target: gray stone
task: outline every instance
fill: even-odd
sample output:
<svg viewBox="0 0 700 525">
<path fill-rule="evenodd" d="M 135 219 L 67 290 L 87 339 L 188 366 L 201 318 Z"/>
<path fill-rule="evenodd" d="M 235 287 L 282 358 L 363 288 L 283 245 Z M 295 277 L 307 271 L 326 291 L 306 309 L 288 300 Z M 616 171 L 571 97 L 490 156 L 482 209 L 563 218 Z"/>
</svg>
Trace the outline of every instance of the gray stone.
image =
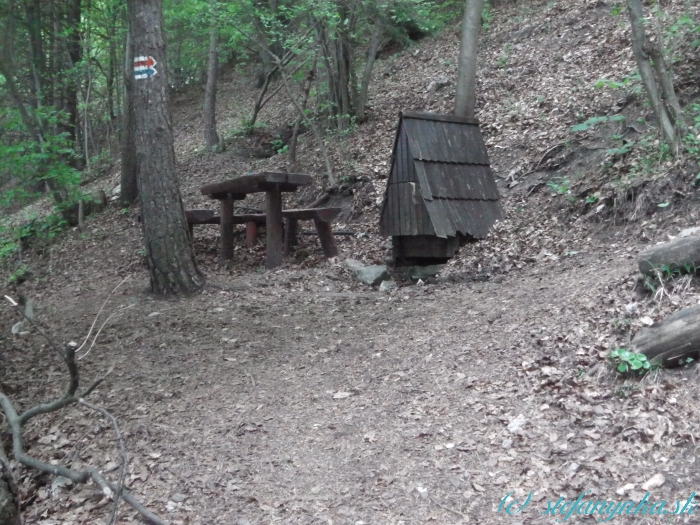
<svg viewBox="0 0 700 525">
<path fill-rule="evenodd" d="M 436 276 L 444 267 L 444 265 L 431 265 L 427 266 L 412 266 L 398 267 L 394 270 L 404 278 L 416 281 L 419 280 L 425 280 Z"/>
<path fill-rule="evenodd" d="M 452 84 L 448 77 L 442 76 L 430 82 L 428 86 L 428 91 L 438 91 Z"/>
<path fill-rule="evenodd" d="M 353 275 L 354 278 L 366 284 L 373 286 L 379 285 L 384 280 L 388 277 L 388 272 L 386 266 L 382 265 L 365 265 L 359 261 L 352 259 L 347 259 L 343 262 L 343 266 L 349 270 Z"/>
<path fill-rule="evenodd" d="M 700 234 L 700 227 L 690 227 L 692 228 L 687 228 L 683 230 L 679 233 L 678 237 L 682 237 L 681 238 Z"/>
<path fill-rule="evenodd" d="M 178 503 L 184 502 L 187 499 L 187 495 L 186 495 L 180 493 L 176 493 L 178 494 L 174 494 L 171 498 L 171 501 Z"/>
<path fill-rule="evenodd" d="M 380 284 L 379 289 L 380 292 L 388 292 L 391 290 L 398 288 L 398 284 L 397 283 L 393 281 L 389 281 L 385 280 Z"/>
</svg>

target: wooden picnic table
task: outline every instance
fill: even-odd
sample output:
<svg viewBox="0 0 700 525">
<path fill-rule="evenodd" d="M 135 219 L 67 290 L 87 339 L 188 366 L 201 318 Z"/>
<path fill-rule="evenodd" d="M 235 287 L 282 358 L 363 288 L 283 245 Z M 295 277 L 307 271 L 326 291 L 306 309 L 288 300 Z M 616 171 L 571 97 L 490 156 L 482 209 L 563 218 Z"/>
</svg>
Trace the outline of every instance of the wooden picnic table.
<svg viewBox="0 0 700 525">
<path fill-rule="evenodd" d="M 233 259 L 233 245 L 234 201 L 244 199 L 246 195 L 252 193 L 265 192 L 266 196 L 266 268 L 274 268 L 281 265 L 284 259 L 282 200 L 282 192 L 294 192 L 298 187 L 307 185 L 312 182 L 312 176 L 304 174 L 269 172 L 261 172 L 242 175 L 237 178 L 217 183 L 209 184 L 201 187 L 201 194 L 220 201 L 221 211 L 220 229 L 221 239 L 221 256 L 225 259 Z"/>
</svg>

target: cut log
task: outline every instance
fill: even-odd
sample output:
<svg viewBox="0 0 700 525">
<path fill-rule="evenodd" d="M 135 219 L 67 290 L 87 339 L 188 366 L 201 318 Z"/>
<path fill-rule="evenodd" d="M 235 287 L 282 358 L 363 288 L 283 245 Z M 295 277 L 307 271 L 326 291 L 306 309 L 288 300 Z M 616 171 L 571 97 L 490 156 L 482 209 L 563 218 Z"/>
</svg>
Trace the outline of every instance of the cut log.
<svg viewBox="0 0 700 525">
<path fill-rule="evenodd" d="M 638 263 L 640 272 L 644 275 L 655 276 L 658 270 L 662 274 L 675 273 L 695 273 L 700 267 L 700 236 L 689 236 L 691 237 L 678 238 L 670 242 L 650 247 L 639 254 Z"/>
<path fill-rule="evenodd" d="M 679 311 L 673 314 L 660 324 L 640 331 L 633 339 L 629 350 L 638 353 L 644 354 L 649 361 L 655 360 L 663 366 L 669 367 L 682 365 L 687 357 L 697 360 L 700 355 L 700 304 Z"/>
</svg>

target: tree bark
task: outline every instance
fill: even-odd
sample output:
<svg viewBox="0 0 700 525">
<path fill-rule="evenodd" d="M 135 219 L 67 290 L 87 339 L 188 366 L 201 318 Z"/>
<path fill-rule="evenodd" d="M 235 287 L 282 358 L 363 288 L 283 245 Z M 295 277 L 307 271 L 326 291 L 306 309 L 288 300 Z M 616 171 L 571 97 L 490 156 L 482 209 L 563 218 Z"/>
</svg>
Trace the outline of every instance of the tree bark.
<svg viewBox="0 0 700 525">
<path fill-rule="evenodd" d="M 628 12 L 631 24 L 631 34 L 632 48 L 638 67 L 643 84 L 647 93 L 648 99 L 661 128 L 663 139 L 677 154 L 680 146 L 680 138 L 664 103 L 650 60 L 649 54 L 645 50 L 650 46 L 645 34 L 643 8 L 640 0 L 627 0 Z M 665 82 L 673 82 L 667 78 Z"/>
<path fill-rule="evenodd" d="M 70 69 L 74 69 L 82 59 L 82 52 L 81 15 L 81 0 L 70 0 L 68 5 L 66 22 L 67 26 L 66 45 L 70 62 Z M 78 119 L 78 86 L 76 80 L 68 81 L 64 96 L 64 109 L 68 115 L 68 123 L 62 127 L 69 135 L 71 140 L 78 150 L 78 132 L 79 128 Z M 75 77 L 78 75 L 71 75 Z"/>
<path fill-rule="evenodd" d="M 357 101 L 357 106 L 356 111 L 359 123 L 366 121 L 366 108 L 368 97 L 368 90 L 374 65 L 376 59 L 376 55 L 380 46 L 381 23 L 379 17 L 375 17 L 374 23 L 370 39 L 370 44 L 368 50 L 367 59 L 364 70 L 360 88 Z"/>
<path fill-rule="evenodd" d="M 684 363 L 685 358 L 697 359 L 700 354 L 700 304 L 679 311 L 673 314 L 660 324 L 640 331 L 633 339 L 630 346 L 630 351 L 644 354 L 649 361 L 655 360 L 664 366 L 677 366 Z"/>
<path fill-rule="evenodd" d="M 690 237 L 678 238 L 670 242 L 653 246 L 641 252 L 638 257 L 638 266 L 641 273 L 648 276 L 656 276 L 657 272 L 661 273 L 663 278 L 665 274 L 696 273 L 700 268 L 700 236 L 692 236 Z"/>
<path fill-rule="evenodd" d="M 478 43 L 484 0 L 466 0 L 465 10 L 462 22 L 460 49 L 458 64 L 458 74 L 454 109 L 453 113 L 457 116 L 474 118 L 475 114 L 476 96 L 476 75 Z"/>
<path fill-rule="evenodd" d="M 133 97 L 133 57 L 130 32 L 126 36 L 124 71 L 124 87 L 125 91 L 124 102 L 124 109 L 122 117 L 121 156 L 120 203 L 122 207 L 128 208 L 139 196 L 137 176 L 134 114 Z"/>
<path fill-rule="evenodd" d="M 289 172 L 295 172 L 295 170 L 297 159 L 296 157 L 299 131 L 304 120 L 304 114 L 306 110 L 310 94 L 310 89 L 313 81 L 316 68 L 317 58 L 318 54 L 315 54 L 314 61 L 307 75 L 304 91 L 303 100 L 301 105 L 302 113 L 299 114 L 295 123 L 291 139 L 289 143 Z"/>
<path fill-rule="evenodd" d="M 134 78 L 132 92 L 136 154 L 136 168 L 147 259 L 153 292 L 159 295 L 191 294 L 199 290 L 204 282 L 194 259 L 175 171 L 174 140 L 169 105 L 166 50 L 163 34 L 162 0 L 128 0 L 129 24 L 132 54 L 136 58 L 155 59 L 155 73 L 139 79 Z"/>
<path fill-rule="evenodd" d="M 213 150 L 219 146 L 219 137 L 216 127 L 216 101 L 217 87 L 218 65 L 217 49 L 218 37 L 218 30 L 215 13 L 216 4 L 216 0 L 212 0 L 211 5 L 212 15 L 212 20 L 210 30 L 210 40 L 208 58 L 208 66 L 207 81 L 205 90 L 204 111 L 204 136 L 207 149 Z"/>
</svg>

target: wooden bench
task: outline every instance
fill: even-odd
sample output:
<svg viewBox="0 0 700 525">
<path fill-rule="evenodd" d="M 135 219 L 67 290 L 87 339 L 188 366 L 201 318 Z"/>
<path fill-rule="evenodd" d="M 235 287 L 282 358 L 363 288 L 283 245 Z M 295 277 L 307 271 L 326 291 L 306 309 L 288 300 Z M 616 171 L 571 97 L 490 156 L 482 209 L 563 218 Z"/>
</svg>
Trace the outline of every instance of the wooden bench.
<svg viewBox="0 0 700 525">
<path fill-rule="evenodd" d="M 284 253 L 289 253 L 291 247 L 297 245 L 298 221 L 303 220 L 312 220 L 316 228 L 325 257 L 333 257 L 339 254 L 330 223 L 343 211 L 340 207 L 325 208 L 293 209 L 282 211 L 282 216 L 285 220 L 284 245 Z M 258 214 L 249 214 L 233 215 L 232 224 L 246 224 L 246 246 L 251 249 L 257 240 L 258 226 L 266 224 L 266 214 L 260 213 Z M 185 212 L 191 237 L 193 236 L 193 225 L 198 224 L 220 224 L 222 218 L 212 210 L 189 210 Z"/>
</svg>

